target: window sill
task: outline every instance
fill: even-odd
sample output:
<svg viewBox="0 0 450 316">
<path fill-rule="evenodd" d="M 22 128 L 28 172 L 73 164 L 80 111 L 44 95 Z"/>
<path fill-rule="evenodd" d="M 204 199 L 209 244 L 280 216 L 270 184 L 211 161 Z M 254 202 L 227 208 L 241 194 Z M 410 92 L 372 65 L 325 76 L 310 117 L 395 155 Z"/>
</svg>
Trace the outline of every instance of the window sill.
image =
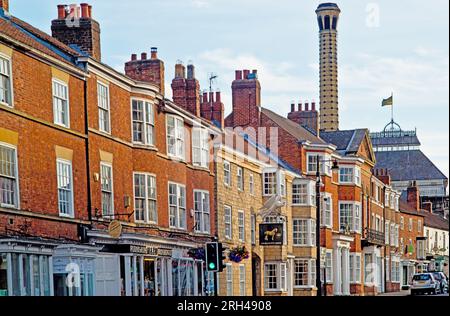
<svg viewBox="0 0 450 316">
<path fill-rule="evenodd" d="M 59 123 L 54 122 L 54 125 L 67 129 L 70 129 L 70 125 L 66 125 Z"/>
<path fill-rule="evenodd" d="M 0 101 L 0 105 L 3 106 L 10 108 L 14 108 L 12 107 L 14 106 L 7 103 Z"/>
<path fill-rule="evenodd" d="M 133 143 L 134 148 L 150 150 L 154 151 L 158 151 L 158 149 L 153 145 L 148 145 L 141 143 L 137 143 L 133 142 L 132 145 Z M 110 136 L 111 138 L 111 134 L 107 134 L 102 132 L 99 132 L 106 136 Z"/>
<path fill-rule="evenodd" d="M 186 163 L 185 158 L 183 157 L 175 156 L 171 154 L 167 154 L 167 157 L 172 160 L 177 162 Z M 146 148 L 145 144 L 143 147 Z"/>
<path fill-rule="evenodd" d="M 18 207 L 14 205 L 0 204 L 0 207 L 5 209 L 14 210 L 20 210 L 19 207 Z"/>
<path fill-rule="evenodd" d="M 293 289 L 296 290 L 313 290 L 317 289 L 316 287 L 311 285 L 306 285 L 308 286 L 294 286 Z M 328 282 L 327 284 L 329 284 Z"/>
<path fill-rule="evenodd" d="M 75 218 L 74 215 L 64 214 L 60 213 L 59 216 L 62 218 L 66 218 L 73 219 Z"/>
</svg>

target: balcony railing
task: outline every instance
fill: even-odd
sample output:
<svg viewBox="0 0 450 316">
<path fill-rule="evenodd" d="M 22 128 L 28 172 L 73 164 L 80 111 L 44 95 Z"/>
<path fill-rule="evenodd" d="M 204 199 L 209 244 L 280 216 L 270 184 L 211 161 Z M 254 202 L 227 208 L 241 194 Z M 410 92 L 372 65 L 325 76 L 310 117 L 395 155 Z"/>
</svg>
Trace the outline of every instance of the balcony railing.
<svg viewBox="0 0 450 316">
<path fill-rule="evenodd" d="M 385 243 L 385 234 L 382 232 L 377 231 L 372 229 L 366 228 L 365 232 L 366 240 L 370 243 L 380 245 L 384 245 Z"/>
</svg>

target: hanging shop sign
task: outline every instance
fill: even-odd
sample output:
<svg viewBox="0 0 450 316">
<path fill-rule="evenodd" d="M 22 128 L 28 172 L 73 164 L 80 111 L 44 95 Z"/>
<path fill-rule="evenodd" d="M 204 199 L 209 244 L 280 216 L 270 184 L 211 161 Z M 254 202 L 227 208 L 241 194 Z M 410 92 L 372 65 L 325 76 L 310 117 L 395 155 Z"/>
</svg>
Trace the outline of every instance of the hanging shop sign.
<svg viewBox="0 0 450 316">
<path fill-rule="evenodd" d="M 263 245 L 283 245 L 283 224 L 281 223 L 266 223 L 264 224 L 260 224 L 260 244 Z"/>
<path fill-rule="evenodd" d="M 110 223 L 108 229 L 109 234 L 112 238 L 117 239 L 122 235 L 122 228 L 123 230 L 122 224 L 118 221 L 115 220 Z"/>
</svg>

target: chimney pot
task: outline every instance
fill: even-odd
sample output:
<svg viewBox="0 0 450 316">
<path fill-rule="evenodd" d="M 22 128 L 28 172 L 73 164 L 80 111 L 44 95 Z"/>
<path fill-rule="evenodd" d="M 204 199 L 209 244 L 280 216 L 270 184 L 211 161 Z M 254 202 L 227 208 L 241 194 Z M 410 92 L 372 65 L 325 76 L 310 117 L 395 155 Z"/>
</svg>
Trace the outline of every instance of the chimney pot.
<svg viewBox="0 0 450 316">
<path fill-rule="evenodd" d="M 151 50 L 151 59 L 155 59 L 159 58 L 157 56 L 157 49 L 156 47 L 152 47 Z"/>
<path fill-rule="evenodd" d="M 243 73 L 244 79 L 248 79 L 248 77 L 250 73 L 250 71 L 248 70 L 243 70 Z"/>
<path fill-rule="evenodd" d="M 295 103 L 293 102 L 291 102 L 291 113 L 295 112 Z"/>
<path fill-rule="evenodd" d="M 209 94 L 209 102 L 214 103 L 214 94 L 215 93 L 211 92 Z"/>
<path fill-rule="evenodd" d="M 314 102 L 312 102 L 312 111 L 316 111 L 316 103 Z"/>
<path fill-rule="evenodd" d="M 203 92 L 203 103 L 208 103 L 208 93 L 207 92 Z"/>
<path fill-rule="evenodd" d="M 80 4 L 81 8 L 81 17 L 84 18 L 89 18 L 89 4 L 85 3 L 82 3 Z"/>
<path fill-rule="evenodd" d="M 141 53 L 141 60 L 147 60 L 147 53 Z"/>
<path fill-rule="evenodd" d="M 187 69 L 187 79 L 195 79 L 195 66 L 192 64 L 188 64 Z"/>
<path fill-rule="evenodd" d="M 92 5 L 89 5 L 88 8 L 88 12 L 89 18 L 92 18 Z"/>
<path fill-rule="evenodd" d="M 136 61 L 137 59 L 137 54 L 132 54 L 131 57 L 131 61 Z"/>
<path fill-rule="evenodd" d="M 235 73 L 235 79 L 238 80 L 242 80 L 242 71 L 240 70 L 236 70 Z"/>
<path fill-rule="evenodd" d="M 57 6 L 58 10 L 58 19 L 61 20 L 65 19 L 66 17 L 66 10 L 67 6 L 65 5 L 59 5 Z"/>
<path fill-rule="evenodd" d="M 303 105 L 302 102 L 299 102 L 298 105 L 298 110 L 300 113 L 303 109 Z"/>
<path fill-rule="evenodd" d="M 305 104 L 305 111 L 309 111 L 309 104 L 307 101 Z"/>
<path fill-rule="evenodd" d="M 219 103 L 221 102 L 221 93 L 222 92 L 218 91 L 216 93 L 216 102 Z"/>
</svg>

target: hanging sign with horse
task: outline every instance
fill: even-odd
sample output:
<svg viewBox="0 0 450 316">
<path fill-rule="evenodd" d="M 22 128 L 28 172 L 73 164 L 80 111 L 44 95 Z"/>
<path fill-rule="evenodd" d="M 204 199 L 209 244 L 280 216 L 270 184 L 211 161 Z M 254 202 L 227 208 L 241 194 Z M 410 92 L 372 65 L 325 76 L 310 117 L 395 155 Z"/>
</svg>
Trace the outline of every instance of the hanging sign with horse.
<svg viewBox="0 0 450 316">
<path fill-rule="evenodd" d="M 281 223 L 274 223 L 270 224 L 260 224 L 260 245 L 283 245 L 283 224 Z"/>
</svg>

